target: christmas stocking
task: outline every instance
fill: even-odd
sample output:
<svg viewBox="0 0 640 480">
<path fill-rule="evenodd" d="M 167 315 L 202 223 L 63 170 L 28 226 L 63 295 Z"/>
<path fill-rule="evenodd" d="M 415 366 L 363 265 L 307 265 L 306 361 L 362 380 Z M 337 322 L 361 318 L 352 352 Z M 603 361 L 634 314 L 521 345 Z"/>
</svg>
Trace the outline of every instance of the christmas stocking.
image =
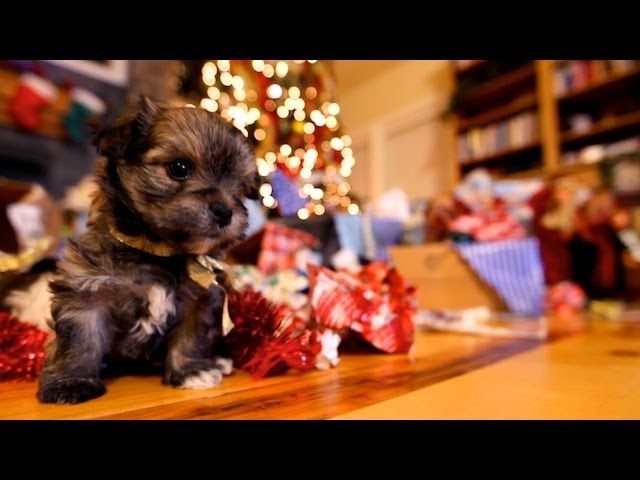
<svg viewBox="0 0 640 480">
<path fill-rule="evenodd" d="M 24 73 L 21 78 L 20 84 L 14 96 L 11 100 L 8 106 L 8 110 L 15 123 L 22 128 L 31 131 L 37 130 L 41 125 L 40 111 L 57 97 L 57 88 L 52 82 L 44 78 L 31 73 Z"/>
<path fill-rule="evenodd" d="M 71 104 L 63 119 L 63 124 L 68 135 L 75 141 L 80 143 L 86 139 L 87 133 L 86 123 L 92 116 L 100 116 L 104 114 L 106 110 L 106 105 L 104 101 L 88 90 L 80 88 L 74 88 L 71 92 Z"/>
</svg>

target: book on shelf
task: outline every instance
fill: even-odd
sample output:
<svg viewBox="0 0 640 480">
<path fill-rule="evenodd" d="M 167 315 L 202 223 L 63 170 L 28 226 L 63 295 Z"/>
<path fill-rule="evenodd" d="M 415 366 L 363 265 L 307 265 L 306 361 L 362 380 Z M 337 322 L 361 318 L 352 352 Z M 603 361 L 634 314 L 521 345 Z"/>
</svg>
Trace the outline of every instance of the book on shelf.
<svg viewBox="0 0 640 480">
<path fill-rule="evenodd" d="M 605 81 L 612 77 L 622 75 L 632 71 L 640 67 L 640 60 L 573 60 L 561 64 L 556 69 L 554 73 L 554 88 L 556 96 L 563 96 L 591 85 L 600 83 Z"/>
<path fill-rule="evenodd" d="M 608 144 L 605 146 L 606 152 L 606 157 L 614 157 L 629 153 L 640 152 L 640 136 L 635 136 L 623 140 Z"/>
<path fill-rule="evenodd" d="M 455 69 L 458 71 L 462 71 L 484 61 L 485 60 L 456 60 L 454 61 Z"/>
<path fill-rule="evenodd" d="M 612 73 L 616 74 L 625 73 L 632 70 L 637 67 L 638 60 L 609 60 L 611 67 Z"/>
<path fill-rule="evenodd" d="M 458 136 L 458 153 L 461 164 L 511 149 L 522 147 L 532 143 L 538 138 L 538 117 L 536 111 L 527 111 L 501 121 L 492 123 L 481 127 L 472 128 Z"/>
<path fill-rule="evenodd" d="M 636 152 L 640 152 L 640 136 L 634 136 L 623 140 L 605 144 L 595 144 L 584 147 L 578 150 L 564 152 L 561 157 L 561 165 L 580 165 L 598 163 L 606 158 L 614 158 L 626 154 Z"/>
</svg>

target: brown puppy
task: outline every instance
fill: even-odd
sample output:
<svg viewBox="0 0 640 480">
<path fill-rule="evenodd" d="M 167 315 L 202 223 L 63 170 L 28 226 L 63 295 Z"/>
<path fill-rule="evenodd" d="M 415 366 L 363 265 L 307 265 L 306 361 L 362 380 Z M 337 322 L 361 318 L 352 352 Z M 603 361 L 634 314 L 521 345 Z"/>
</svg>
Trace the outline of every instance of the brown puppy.
<svg viewBox="0 0 640 480">
<path fill-rule="evenodd" d="M 164 383 L 182 388 L 202 388 L 217 385 L 231 369 L 230 361 L 214 357 L 214 348 L 221 335 L 221 321 L 224 293 L 218 286 L 203 287 L 189 277 L 189 269 L 197 255 L 207 254 L 221 259 L 225 250 L 242 239 L 249 219 L 242 198 L 257 198 L 257 170 L 252 150 L 241 133 L 218 115 L 201 109 L 162 107 L 142 98 L 138 112 L 99 132 L 95 142 L 100 153 L 96 173 L 99 189 L 92 206 L 87 233 L 68 243 L 56 278 L 51 284 L 55 336 L 47 347 L 46 358 L 37 396 L 42 403 L 78 403 L 104 394 L 106 389 L 100 378 L 102 362 L 108 358 L 150 361 L 164 359 Z"/>
</svg>

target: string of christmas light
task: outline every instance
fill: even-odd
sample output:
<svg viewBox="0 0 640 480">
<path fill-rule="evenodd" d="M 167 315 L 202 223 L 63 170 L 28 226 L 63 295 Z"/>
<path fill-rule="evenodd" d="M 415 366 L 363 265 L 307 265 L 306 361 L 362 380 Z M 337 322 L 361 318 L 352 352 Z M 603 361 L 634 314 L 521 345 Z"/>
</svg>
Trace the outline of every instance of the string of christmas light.
<svg viewBox="0 0 640 480">
<path fill-rule="evenodd" d="M 272 184 L 274 172 L 278 169 L 293 181 L 285 183 L 297 189 L 297 194 L 305 203 L 295 213 L 302 220 L 328 212 L 345 211 L 356 215 L 360 207 L 349 195 L 351 188 L 348 179 L 355 164 L 350 136 L 341 132 L 339 120 L 340 106 L 333 99 L 334 81 L 328 62 L 312 60 L 210 60 L 202 65 L 202 84 L 206 94 L 200 101 L 200 107 L 212 112 L 218 112 L 254 142 L 257 159 L 258 172 L 265 179 L 260 191 L 264 207 L 278 209 L 285 214 L 282 194 L 278 200 Z"/>
</svg>

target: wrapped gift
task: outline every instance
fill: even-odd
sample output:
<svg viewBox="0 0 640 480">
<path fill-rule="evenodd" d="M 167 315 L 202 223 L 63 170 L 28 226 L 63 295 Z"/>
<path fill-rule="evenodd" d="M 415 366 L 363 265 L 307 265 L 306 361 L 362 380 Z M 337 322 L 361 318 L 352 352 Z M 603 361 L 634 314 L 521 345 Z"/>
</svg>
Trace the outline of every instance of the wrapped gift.
<svg viewBox="0 0 640 480">
<path fill-rule="evenodd" d="M 260 251 L 257 262 L 259 270 L 267 275 L 278 270 L 288 269 L 295 265 L 297 252 L 305 248 L 309 248 L 315 245 L 317 240 L 313 235 L 275 223 L 270 222 L 265 225 Z"/>
<path fill-rule="evenodd" d="M 14 287 L 14 283 L 20 280 L 21 276 L 42 261 L 52 258 L 55 253 L 58 236 L 62 222 L 62 216 L 60 210 L 53 199 L 40 186 L 0 180 L 0 302 L 8 291 Z"/>
<path fill-rule="evenodd" d="M 372 217 L 370 220 L 373 239 L 375 243 L 373 247 L 373 254 L 368 255 L 368 258 L 378 261 L 386 261 L 390 259 L 388 251 L 388 247 L 401 244 L 404 232 L 403 223 L 397 219 L 389 218 Z"/>
<path fill-rule="evenodd" d="M 449 229 L 451 232 L 464 234 L 468 235 L 477 241 L 493 241 L 522 238 L 526 237 L 526 232 L 523 226 L 509 213 L 501 202 L 497 202 L 492 206 L 491 210 L 460 215 L 452 220 L 449 224 Z"/>
<path fill-rule="evenodd" d="M 298 211 L 306 206 L 307 200 L 299 196 L 300 185 L 278 168 L 273 173 L 271 183 L 274 197 L 278 203 L 278 209 L 283 216 L 295 215 Z"/>
<path fill-rule="evenodd" d="M 359 258 L 370 260 L 385 261 L 390 259 L 388 251 L 388 247 L 402 243 L 404 232 L 403 222 L 394 218 L 373 216 L 368 214 L 351 215 L 347 214 L 336 214 L 335 219 L 336 229 L 341 248 L 351 250 Z"/>
<path fill-rule="evenodd" d="M 549 287 L 545 292 L 544 301 L 545 310 L 556 315 L 560 318 L 569 318 L 585 309 L 587 302 L 587 298 L 583 289 L 578 285 L 569 281 L 563 281 Z"/>
</svg>

